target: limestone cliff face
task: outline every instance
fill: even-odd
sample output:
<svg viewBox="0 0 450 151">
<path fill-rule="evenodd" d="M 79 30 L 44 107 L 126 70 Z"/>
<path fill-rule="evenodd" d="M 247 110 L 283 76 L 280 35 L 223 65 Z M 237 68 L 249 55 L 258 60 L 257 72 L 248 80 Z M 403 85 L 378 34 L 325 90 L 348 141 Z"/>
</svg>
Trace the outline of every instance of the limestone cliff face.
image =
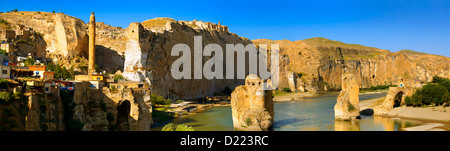
<svg viewBox="0 0 450 151">
<path fill-rule="evenodd" d="M 126 46 L 124 71 L 123 76 L 130 80 L 151 82 L 152 88 L 152 92 L 163 96 L 178 99 L 184 99 L 195 98 L 212 95 L 215 92 L 223 91 L 226 87 L 233 88 L 243 83 L 243 79 L 226 80 L 220 79 L 208 80 L 204 78 L 200 79 L 187 79 L 175 80 L 172 76 L 170 70 L 173 63 L 180 56 L 171 56 L 172 47 L 177 44 L 184 44 L 188 45 L 191 51 L 191 60 L 194 61 L 193 55 L 194 51 L 194 36 L 202 36 L 202 47 L 212 43 L 220 45 L 225 53 L 225 44 L 236 44 L 240 43 L 246 45 L 252 42 L 246 39 L 222 30 L 218 30 L 214 28 L 192 28 L 185 22 L 168 22 L 163 30 L 155 30 L 148 27 L 144 27 L 137 23 L 133 23 L 126 29 L 128 41 Z M 211 57 L 203 57 L 202 61 L 202 65 Z M 192 63 L 192 71 L 194 69 Z"/>
<path fill-rule="evenodd" d="M 14 100 L 11 100 L 7 103 L 3 101 L 0 105 L 0 131 L 61 131 L 65 130 L 63 122 L 64 115 L 63 106 L 59 93 L 59 87 L 50 87 L 50 93 L 41 93 L 37 92 L 24 95 L 15 96 Z"/>
<path fill-rule="evenodd" d="M 63 106 L 59 94 L 59 88 L 53 86 L 51 94 L 33 94 L 28 97 L 29 101 L 28 102 L 29 109 L 28 114 L 25 121 L 25 131 L 61 131 L 65 130 L 63 122 L 64 115 Z"/>
<path fill-rule="evenodd" d="M 234 128 L 238 130 L 245 131 L 267 131 L 273 129 L 274 116 L 274 112 L 272 94 L 272 90 L 263 90 L 263 84 L 265 80 L 261 79 L 257 76 L 253 74 L 248 76 L 245 81 L 245 85 L 239 86 L 233 91 L 231 101 L 232 115 Z"/>
<path fill-rule="evenodd" d="M 83 45 L 87 43 L 86 35 L 87 36 L 85 28 L 85 23 L 79 19 L 59 13 L 33 12 L 16 12 L 14 13 L 4 13 L 0 14 L 0 18 L 5 20 L 12 24 L 13 26 L 24 25 L 43 35 L 46 45 L 45 51 L 49 53 L 59 55 L 66 56 L 73 53 L 77 55 L 87 50 L 87 44 L 86 47 Z"/>
<path fill-rule="evenodd" d="M 393 53 L 386 50 L 368 47 L 358 46 L 349 47 L 338 45 L 328 44 L 323 44 L 307 43 L 303 41 L 291 41 L 285 40 L 279 41 L 275 41 L 263 39 L 253 40 L 253 44 L 280 44 L 280 55 L 282 55 L 282 60 L 286 60 L 280 69 L 280 80 L 279 89 L 286 88 L 291 88 L 292 90 L 309 91 L 340 90 L 342 85 L 341 81 L 343 73 L 353 74 L 360 88 L 370 88 L 371 86 L 395 84 L 402 79 L 409 82 L 428 82 L 432 80 L 432 77 L 436 75 L 444 77 L 450 77 L 450 58 L 442 56 L 432 55 L 414 55 L 402 53 Z"/>
<path fill-rule="evenodd" d="M 74 95 L 75 110 L 74 114 L 74 118 L 84 123 L 83 131 L 113 131 L 117 130 L 122 131 L 149 131 L 152 123 L 152 110 L 150 98 L 150 91 L 143 89 L 131 89 L 127 88 L 122 91 L 112 92 L 107 88 L 99 89 L 90 88 L 88 82 L 76 83 L 76 89 Z"/>
</svg>

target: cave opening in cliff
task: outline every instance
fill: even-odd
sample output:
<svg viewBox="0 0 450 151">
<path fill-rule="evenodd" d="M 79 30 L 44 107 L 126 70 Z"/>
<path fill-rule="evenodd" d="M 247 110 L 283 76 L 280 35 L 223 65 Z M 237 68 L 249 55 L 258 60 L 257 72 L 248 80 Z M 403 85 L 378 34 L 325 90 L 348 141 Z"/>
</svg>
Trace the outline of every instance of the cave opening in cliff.
<svg viewBox="0 0 450 151">
<path fill-rule="evenodd" d="M 403 96 L 404 93 L 401 91 L 399 92 L 398 92 L 394 99 L 394 107 L 393 105 L 394 108 L 402 106 L 401 105 L 401 103 Z"/>
<path fill-rule="evenodd" d="M 117 108 L 118 113 L 117 114 L 117 130 L 121 131 L 125 131 L 129 130 L 128 118 L 129 118 L 130 111 L 131 105 L 129 101 L 128 100 L 124 100 Z"/>
</svg>

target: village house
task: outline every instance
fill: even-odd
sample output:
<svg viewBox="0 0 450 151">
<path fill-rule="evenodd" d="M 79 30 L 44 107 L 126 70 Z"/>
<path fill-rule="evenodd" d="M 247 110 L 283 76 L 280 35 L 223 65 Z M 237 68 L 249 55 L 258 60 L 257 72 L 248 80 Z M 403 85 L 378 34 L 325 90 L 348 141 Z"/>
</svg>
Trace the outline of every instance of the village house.
<svg viewBox="0 0 450 151">
<path fill-rule="evenodd" d="M 44 77 L 44 73 L 46 70 L 46 66 L 36 65 L 29 65 L 28 68 L 29 70 L 33 71 L 33 75 L 31 76 L 38 78 L 42 78 Z"/>
<path fill-rule="evenodd" d="M 0 29 L 0 41 L 3 43 L 9 43 L 13 41 L 16 35 L 15 31 L 6 29 L 2 29 L 1 31 Z"/>
<path fill-rule="evenodd" d="M 54 72 L 46 71 L 42 73 L 44 74 L 43 75 L 42 79 L 48 80 L 53 79 L 54 79 Z"/>
<path fill-rule="evenodd" d="M 11 68 L 11 79 L 16 79 L 22 77 L 29 77 L 33 76 L 34 72 L 33 71 L 28 69 L 28 67 L 18 66 L 10 66 Z"/>
<path fill-rule="evenodd" d="M 11 68 L 10 66 L 0 65 L 0 78 L 5 79 L 10 79 L 11 77 Z"/>
</svg>

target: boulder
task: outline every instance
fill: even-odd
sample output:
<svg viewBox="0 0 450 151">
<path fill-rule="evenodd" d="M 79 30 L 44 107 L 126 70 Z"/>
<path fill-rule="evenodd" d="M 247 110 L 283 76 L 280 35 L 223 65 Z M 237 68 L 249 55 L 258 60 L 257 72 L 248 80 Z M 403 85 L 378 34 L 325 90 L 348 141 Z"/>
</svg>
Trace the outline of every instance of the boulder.
<svg viewBox="0 0 450 151">
<path fill-rule="evenodd" d="M 259 78 L 258 76 L 252 74 L 246 77 L 245 81 L 245 85 L 238 86 L 231 95 L 231 104 L 233 121 L 234 129 L 242 131 L 268 131 L 273 129 L 274 116 L 274 112 L 272 94 L 272 90 L 264 90 L 264 80 Z"/>
</svg>

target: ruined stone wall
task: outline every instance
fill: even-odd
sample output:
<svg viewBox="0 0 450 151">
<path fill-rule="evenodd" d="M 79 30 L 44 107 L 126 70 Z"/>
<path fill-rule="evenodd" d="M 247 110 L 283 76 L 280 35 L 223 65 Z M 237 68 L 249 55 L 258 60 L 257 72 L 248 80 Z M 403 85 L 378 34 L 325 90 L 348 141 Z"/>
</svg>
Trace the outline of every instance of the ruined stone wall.
<svg viewBox="0 0 450 151">
<path fill-rule="evenodd" d="M 359 115 L 360 110 L 359 103 L 359 87 L 353 74 L 344 74 L 343 78 L 342 79 L 342 91 L 341 89 L 339 96 L 338 94 L 337 102 L 334 107 L 335 117 L 335 119 L 340 120 L 352 120 L 356 119 Z"/>
<path fill-rule="evenodd" d="M 99 89 L 90 88 L 88 82 L 76 83 L 76 89 L 74 95 L 74 103 L 76 104 L 74 118 L 83 122 L 84 124 L 83 131 L 129 131 L 149 131 L 152 123 L 152 110 L 150 98 L 150 91 L 147 89 L 131 89 L 127 88 L 122 91 L 112 92 L 107 88 Z"/>
<path fill-rule="evenodd" d="M 257 75 L 248 75 L 245 81 L 245 85 L 239 86 L 234 90 L 231 96 L 231 104 L 233 123 L 234 129 L 244 131 L 266 131 L 273 130 L 274 112 L 272 94 L 272 90 L 263 90 L 263 84 L 265 80 L 260 79 Z"/>
</svg>

